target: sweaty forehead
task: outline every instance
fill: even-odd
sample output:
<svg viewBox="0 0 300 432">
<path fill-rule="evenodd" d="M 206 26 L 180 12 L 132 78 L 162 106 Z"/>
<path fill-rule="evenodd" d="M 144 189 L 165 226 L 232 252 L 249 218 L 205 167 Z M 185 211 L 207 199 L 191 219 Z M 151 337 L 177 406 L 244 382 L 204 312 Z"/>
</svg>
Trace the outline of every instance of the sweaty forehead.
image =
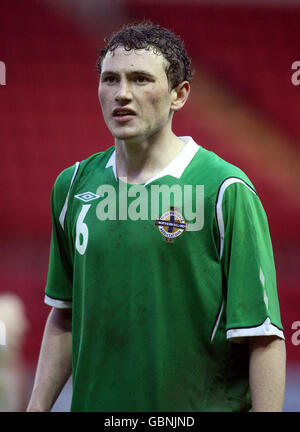
<svg viewBox="0 0 300 432">
<path fill-rule="evenodd" d="M 149 50 L 143 49 L 133 50 L 133 49 L 129 51 L 124 49 L 124 47 L 119 47 L 112 51 L 108 51 L 102 62 L 101 72 L 103 73 L 108 70 L 117 72 L 118 71 L 130 71 L 139 70 L 143 69 L 153 73 L 158 73 L 165 72 L 168 65 L 168 62 L 160 52 L 154 52 L 154 50 L 150 48 Z"/>
</svg>

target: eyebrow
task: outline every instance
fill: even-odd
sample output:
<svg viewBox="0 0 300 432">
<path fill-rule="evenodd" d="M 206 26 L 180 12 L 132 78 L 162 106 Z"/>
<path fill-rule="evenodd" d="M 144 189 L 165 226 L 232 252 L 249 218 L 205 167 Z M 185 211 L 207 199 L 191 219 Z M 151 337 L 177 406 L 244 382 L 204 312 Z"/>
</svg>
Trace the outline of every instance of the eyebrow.
<svg viewBox="0 0 300 432">
<path fill-rule="evenodd" d="M 150 77 L 155 78 L 154 75 L 147 71 L 143 70 L 133 70 L 126 73 L 129 75 L 145 75 Z M 118 71 L 114 71 L 106 70 L 101 73 L 101 76 L 106 75 L 119 75 L 119 73 Z"/>
</svg>

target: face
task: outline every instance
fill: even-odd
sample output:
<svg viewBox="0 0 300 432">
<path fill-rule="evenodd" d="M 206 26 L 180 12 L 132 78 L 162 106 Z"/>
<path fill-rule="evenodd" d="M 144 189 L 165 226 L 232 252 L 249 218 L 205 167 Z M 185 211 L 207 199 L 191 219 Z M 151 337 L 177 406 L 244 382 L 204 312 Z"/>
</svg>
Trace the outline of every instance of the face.
<svg viewBox="0 0 300 432">
<path fill-rule="evenodd" d="M 125 51 L 124 47 L 119 47 L 113 53 L 109 51 L 103 60 L 98 93 L 104 119 L 113 136 L 118 139 L 130 142 L 141 142 L 160 132 L 170 125 L 172 103 L 175 97 L 175 90 L 170 91 L 166 74 L 167 60 L 161 55 L 157 55 L 151 50 L 137 50 Z"/>
</svg>

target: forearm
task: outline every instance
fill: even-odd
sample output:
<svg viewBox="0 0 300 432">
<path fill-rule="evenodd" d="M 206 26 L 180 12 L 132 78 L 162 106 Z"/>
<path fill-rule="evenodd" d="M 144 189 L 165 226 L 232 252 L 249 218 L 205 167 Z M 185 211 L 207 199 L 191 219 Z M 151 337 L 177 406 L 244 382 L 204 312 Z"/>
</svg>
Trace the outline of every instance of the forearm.
<svg viewBox="0 0 300 432">
<path fill-rule="evenodd" d="M 64 385 L 71 374 L 72 368 L 72 338 L 71 315 L 71 311 L 52 309 L 47 320 L 40 352 L 36 374 L 31 398 L 28 406 L 27 411 L 50 411 Z"/>
<path fill-rule="evenodd" d="M 252 404 L 252 408 L 253 412 L 278 412 L 282 411 L 285 387 L 286 355 L 285 344 L 284 340 L 274 337 L 257 336 L 259 337 L 249 337 L 249 375 Z"/>
</svg>

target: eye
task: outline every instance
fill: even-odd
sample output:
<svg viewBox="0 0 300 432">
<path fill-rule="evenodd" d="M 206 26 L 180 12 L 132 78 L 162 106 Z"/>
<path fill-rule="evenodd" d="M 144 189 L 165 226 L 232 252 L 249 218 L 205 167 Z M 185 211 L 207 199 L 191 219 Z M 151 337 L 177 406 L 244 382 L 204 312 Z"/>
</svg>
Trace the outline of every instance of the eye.
<svg viewBox="0 0 300 432">
<path fill-rule="evenodd" d="M 135 81 L 140 84 L 142 84 L 150 81 L 149 80 L 146 76 L 141 75 L 137 75 L 135 78 Z"/>
<path fill-rule="evenodd" d="M 109 75 L 105 76 L 102 80 L 102 82 L 104 82 L 108 84 L 114 84 L 116 81 L 117 80 L 115 76 Z"/>
</svg>

